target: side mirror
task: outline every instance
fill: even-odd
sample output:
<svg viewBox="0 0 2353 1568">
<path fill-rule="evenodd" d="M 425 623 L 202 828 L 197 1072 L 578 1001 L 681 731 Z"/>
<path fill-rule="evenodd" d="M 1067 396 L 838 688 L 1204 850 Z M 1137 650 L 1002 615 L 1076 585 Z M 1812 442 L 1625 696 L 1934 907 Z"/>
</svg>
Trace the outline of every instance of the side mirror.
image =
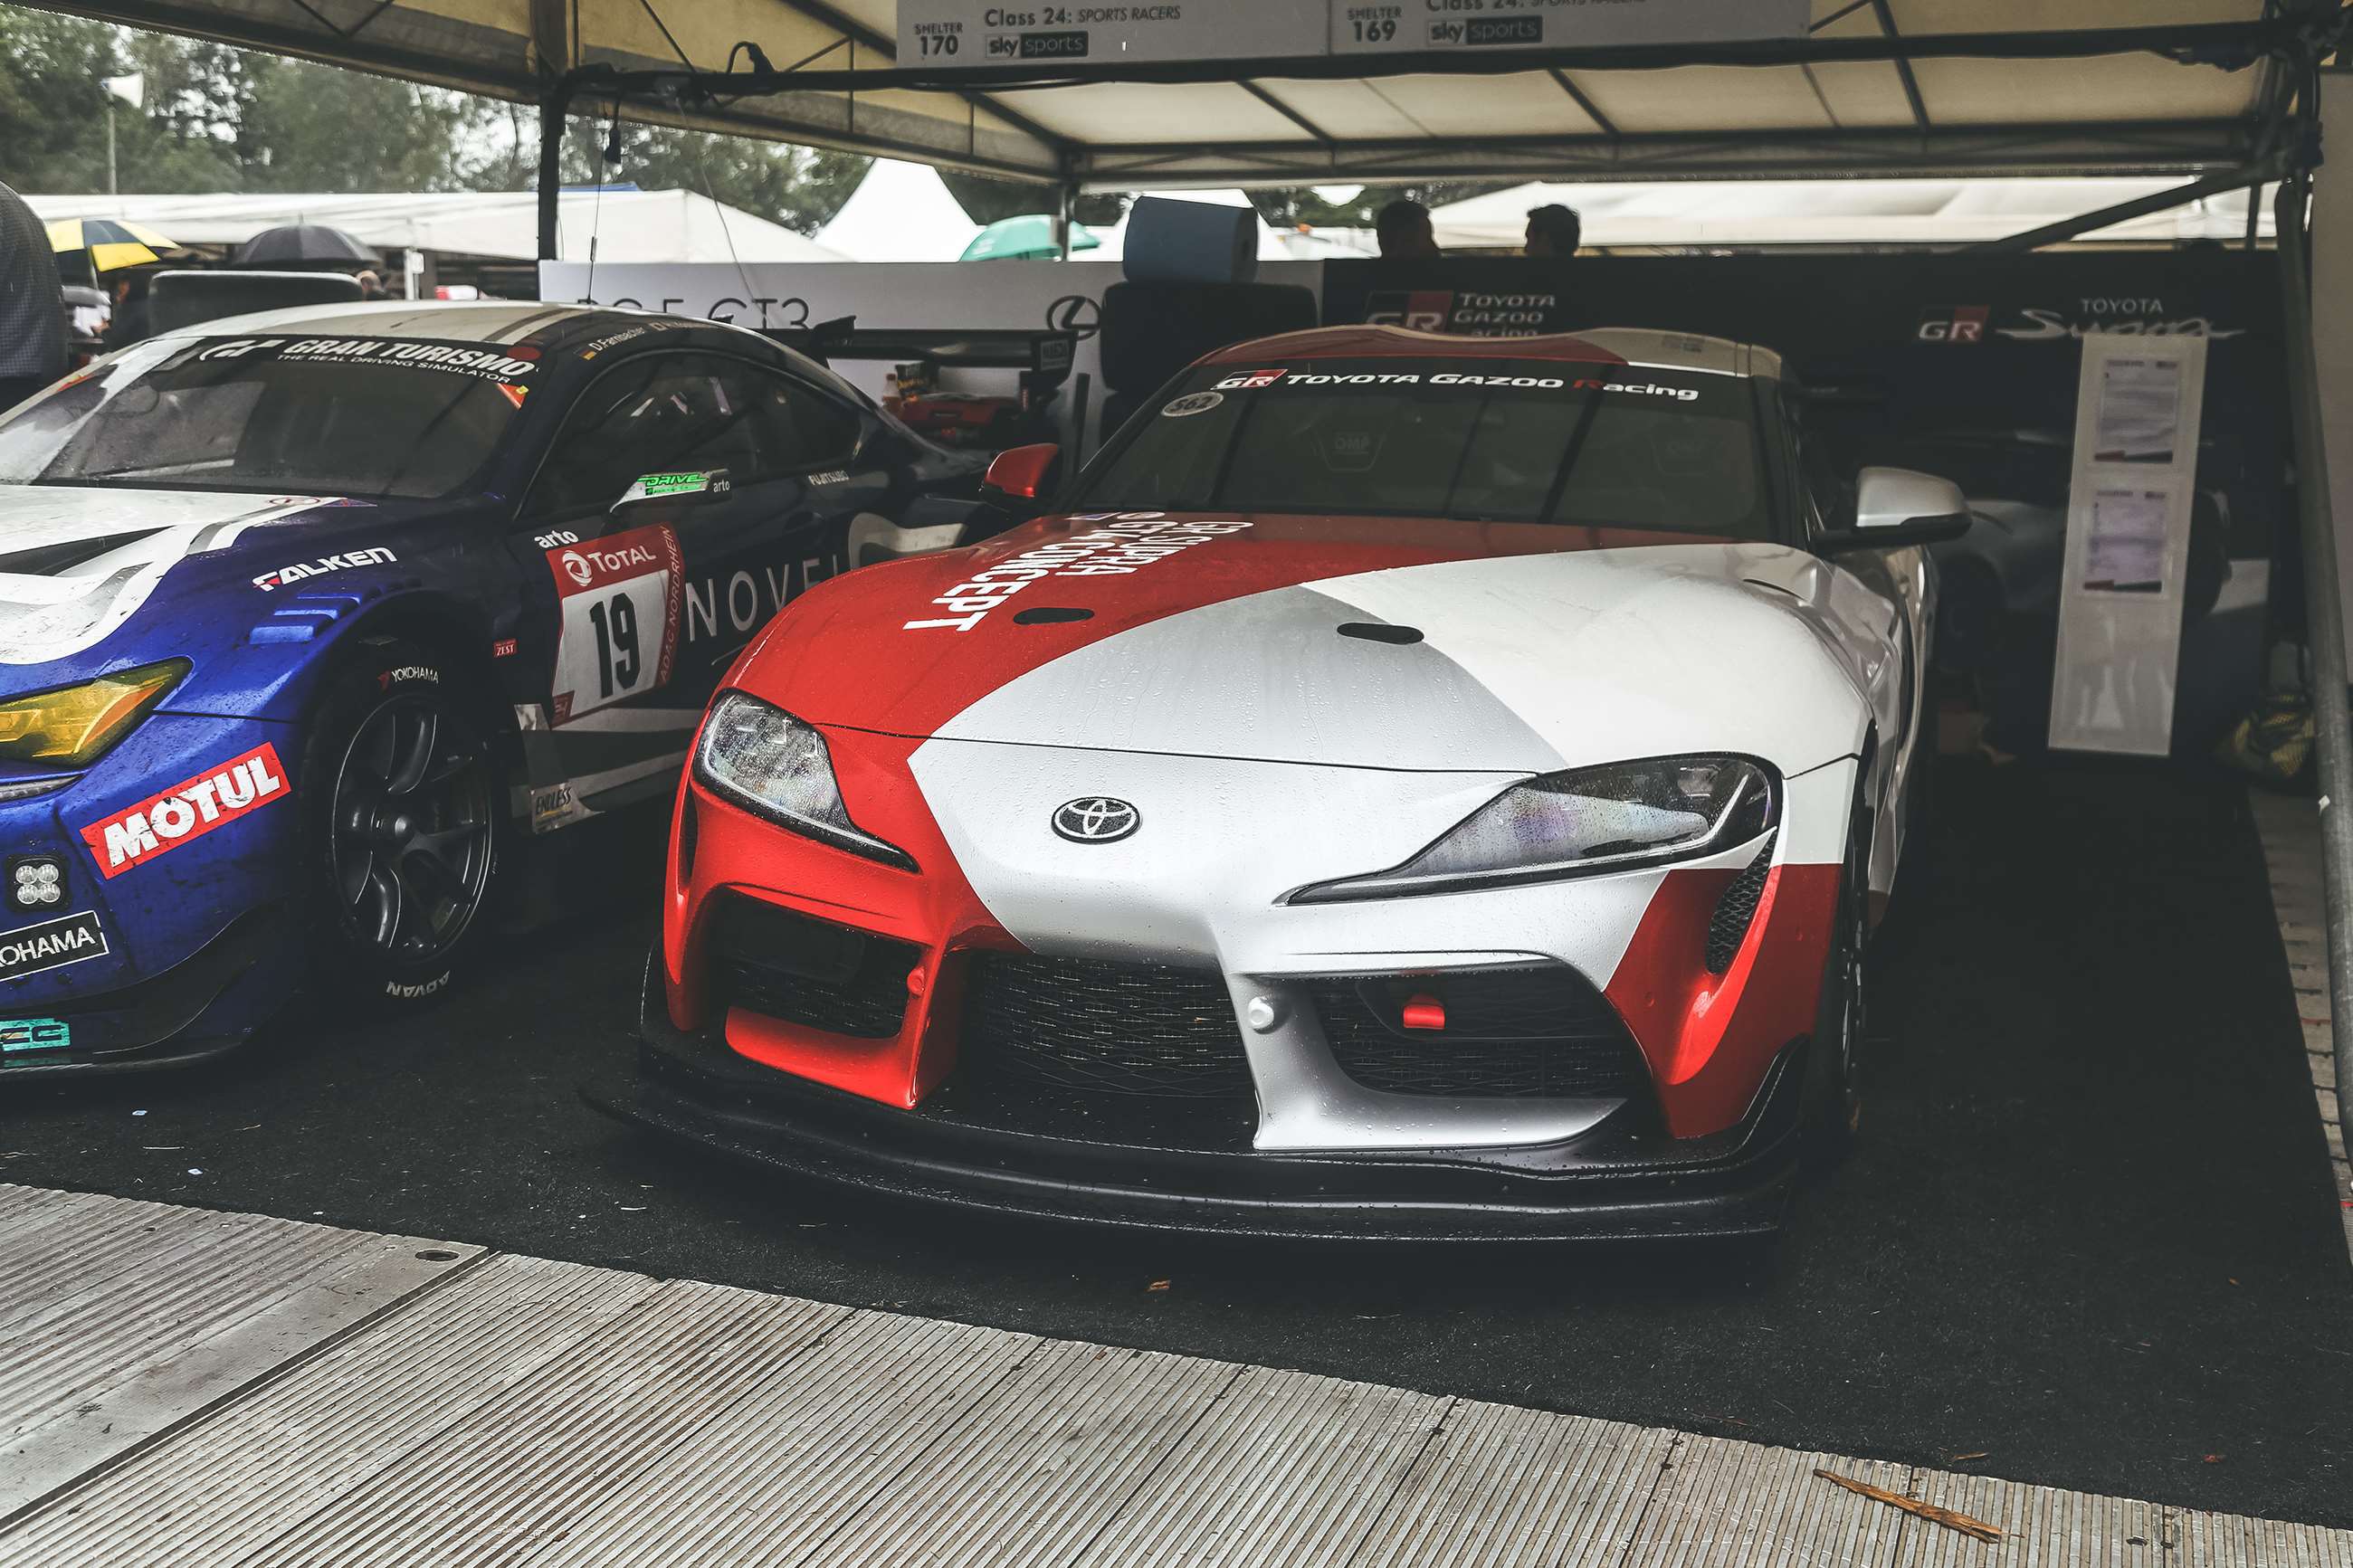
<svg viewBox="0 0 2353 1568">
<path fill-rule="evenodd" d="M 1816 542 L 1817 551 L 1828 554 L 1854 550 L 1894 549 L 1946 542 L 1962 537 L 1975 522 L 1960 488 L 1950 480 L 1906 469 L 1868 467 L 1860 475 L 1855 526 L 1822 534 Z"/>
<path fill-rule="evenodd" d="M 998 454 L 988 466 L 982 482 L 984 489 L 1003 497 L 1034 502 L 1050 493 L 1060 464 L 1060 447 L 1053 444 L 1039 444 L 1010 448 Z"/>
<path fill-rule="evenodd" d="M 728 469 L 688 471 L 646 474 L 636 480 L 608 510 L 610 515 L 648 503 L 659 502 L 674 507 L 705 503 L 723 500 L 733 489 Z"/>
</svg>

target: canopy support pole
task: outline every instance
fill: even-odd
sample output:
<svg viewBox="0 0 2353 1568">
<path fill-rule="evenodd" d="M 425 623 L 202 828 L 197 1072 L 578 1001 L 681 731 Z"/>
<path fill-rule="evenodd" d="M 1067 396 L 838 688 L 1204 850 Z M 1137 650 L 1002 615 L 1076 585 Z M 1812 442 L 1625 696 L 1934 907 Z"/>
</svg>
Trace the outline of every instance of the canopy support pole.
<svg viewBox="0 0 2353 1568">
<path fill-rule="evenodd" d="M 2348 715 L 2347 650 L 2306 256 L 2306 222 L 2310 186 L 2308 163 L 2282 184 L 2275 203 L 2276 243 L 2284 281 L 2284 339 L 2287 350 L 2313 707 L 2316 721 L 2320 820 L 2337 1099 L 2340 1126 L 2353 1139 L 2353 715 Z M 2316 95 L 2306 93 L 2307 114 L 2316 114 Z"/>
<path fill-rule="evenodd" d="M 2242 188 L 2254 189 L 2278 176 L 2274 169 L 2253 165 L 2213 174 L 2193 182 L 2010 236 L 1961 247 L 1965 253 L 1989 255 L 2023 254 L 2051 244 L 2061 243 L 2125 221 L 2189 204 L 2208 196 Z"/>
<path fill-rule="evenodd" d="M 1078 181 L 1067 175 L 1058 184 L 1054 234 L 1060 259 L 1066 261 L 1072 259 L 1075 226 L 1075 211 L 1079 192 Z"/>
<path fill-rule="evenodd" d="M 559 217 L 562 185 L 562 151 L 570 106 L 575 91 L 575 79 L 569 71 L 551 79 L 541 97 L 539 106 L 540 146 L 537 193 L 538 229 L 538 254 L 540 260 L 554 260 L 559 258 Z"/>
</svg>

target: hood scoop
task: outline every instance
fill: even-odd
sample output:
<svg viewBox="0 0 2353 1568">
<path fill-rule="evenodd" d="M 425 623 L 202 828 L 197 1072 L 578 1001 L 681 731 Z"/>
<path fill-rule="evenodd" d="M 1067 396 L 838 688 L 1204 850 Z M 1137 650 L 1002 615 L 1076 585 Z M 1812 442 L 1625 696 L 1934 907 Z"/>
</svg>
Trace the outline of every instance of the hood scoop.
<svg viewBox="0 0 2353 1568">
<path fill-rule="evenodd" d="M 1023 626 L 1044 625 L 1082 622 L 1092 618 L 1095 611 L 1082 607 L 1049 606 L 1040 605 L 1020 610 L 1011 617 L 1015 624 Z"/>
</svg>

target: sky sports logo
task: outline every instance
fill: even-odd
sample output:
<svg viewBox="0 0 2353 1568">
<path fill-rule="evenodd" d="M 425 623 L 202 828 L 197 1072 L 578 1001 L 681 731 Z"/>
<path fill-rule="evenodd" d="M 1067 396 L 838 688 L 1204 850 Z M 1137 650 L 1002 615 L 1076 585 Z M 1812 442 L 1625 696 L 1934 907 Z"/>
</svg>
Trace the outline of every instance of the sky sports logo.
<svg viewBox="0 0 2353 1568">
<path fill-rule="evenodd" d="M 269 742 L 113 815 L 85 826 L 78 831 L 108 879 L 290 795 L 280 757 Z"/>
<path fill-rule="evenodd" d="M 1922 342 L 1960 345 L 1983 343 L 1986 340 L 1990 312 L 1990 307 L 1981 305 L 1966 307 L 1933 306 L 1924 312 L 1915 338 Z"/>
</svg>

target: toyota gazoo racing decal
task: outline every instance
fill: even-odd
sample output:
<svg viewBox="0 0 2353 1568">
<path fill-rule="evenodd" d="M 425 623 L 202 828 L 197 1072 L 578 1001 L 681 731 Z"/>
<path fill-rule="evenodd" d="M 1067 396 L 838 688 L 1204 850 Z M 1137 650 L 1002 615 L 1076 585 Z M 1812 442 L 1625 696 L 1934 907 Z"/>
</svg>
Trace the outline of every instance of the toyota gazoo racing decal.
<svg viewBox="0 0 2353 1568">
<path fill-rule="evenodd" d="M 329 555 L 280 568 L 258 575 L 251 580 L 256 587 L 267 592 L 314 576 L 352 568 L 396 563 L 397 557 L 391 549 L 378 547 Z"/>
<path fill-rule="evenodd" d="M 682 553 L 674 531 L 664 525 L 630 530 L 589 542 L 546 550 L 545 554 L 560 600 L 558 640 L 551 699 L 554 724 L 561 726 L 586 713 L 665 686 L 671 678 L 684 592 Z"/>
<path fill-rule="evenodd" d="M 1252 527 L 1247 521 L 1174 521 L 1158 512 L 1077 515 L 1069 521 L 1101 524 L 1090 531 L 1044 542 L 976 573 L 930 602 L 945 614 L 905 621 L 902 629 L 969 631 L 1010 597 L 1043 581 L 1133 574 L 1181 552 Z"/>
<path fill-rule="evenodd" d="M 1365 371 L 1321 373 L 1277 369 L 1255 371 L 1219 381 L 1219 391 L 1262 391 L 1279 387 L 1295 389 L 1374 388 L 1416 386 L 1590 392 L 1667 397 L 1686 402 L 1696 402 L 1701 395 L 1697 388 L 1666 385 L 1652 380 L 1612 380 L 1590 374 L 1564 374 L 1534 370 L 1525 373 Z M 1165 412 L 1201 413 L 1218 405 L 1213 403 L 1178 409 L 1174 403 Z"/>
<path fill-rule="evenodd" d="M 272 743 L 265 742 L 113 815 L 79 826 L 79 832 L 104 877 L 111 879 L 290 795 L 283 765 Z"/>
</svg>

